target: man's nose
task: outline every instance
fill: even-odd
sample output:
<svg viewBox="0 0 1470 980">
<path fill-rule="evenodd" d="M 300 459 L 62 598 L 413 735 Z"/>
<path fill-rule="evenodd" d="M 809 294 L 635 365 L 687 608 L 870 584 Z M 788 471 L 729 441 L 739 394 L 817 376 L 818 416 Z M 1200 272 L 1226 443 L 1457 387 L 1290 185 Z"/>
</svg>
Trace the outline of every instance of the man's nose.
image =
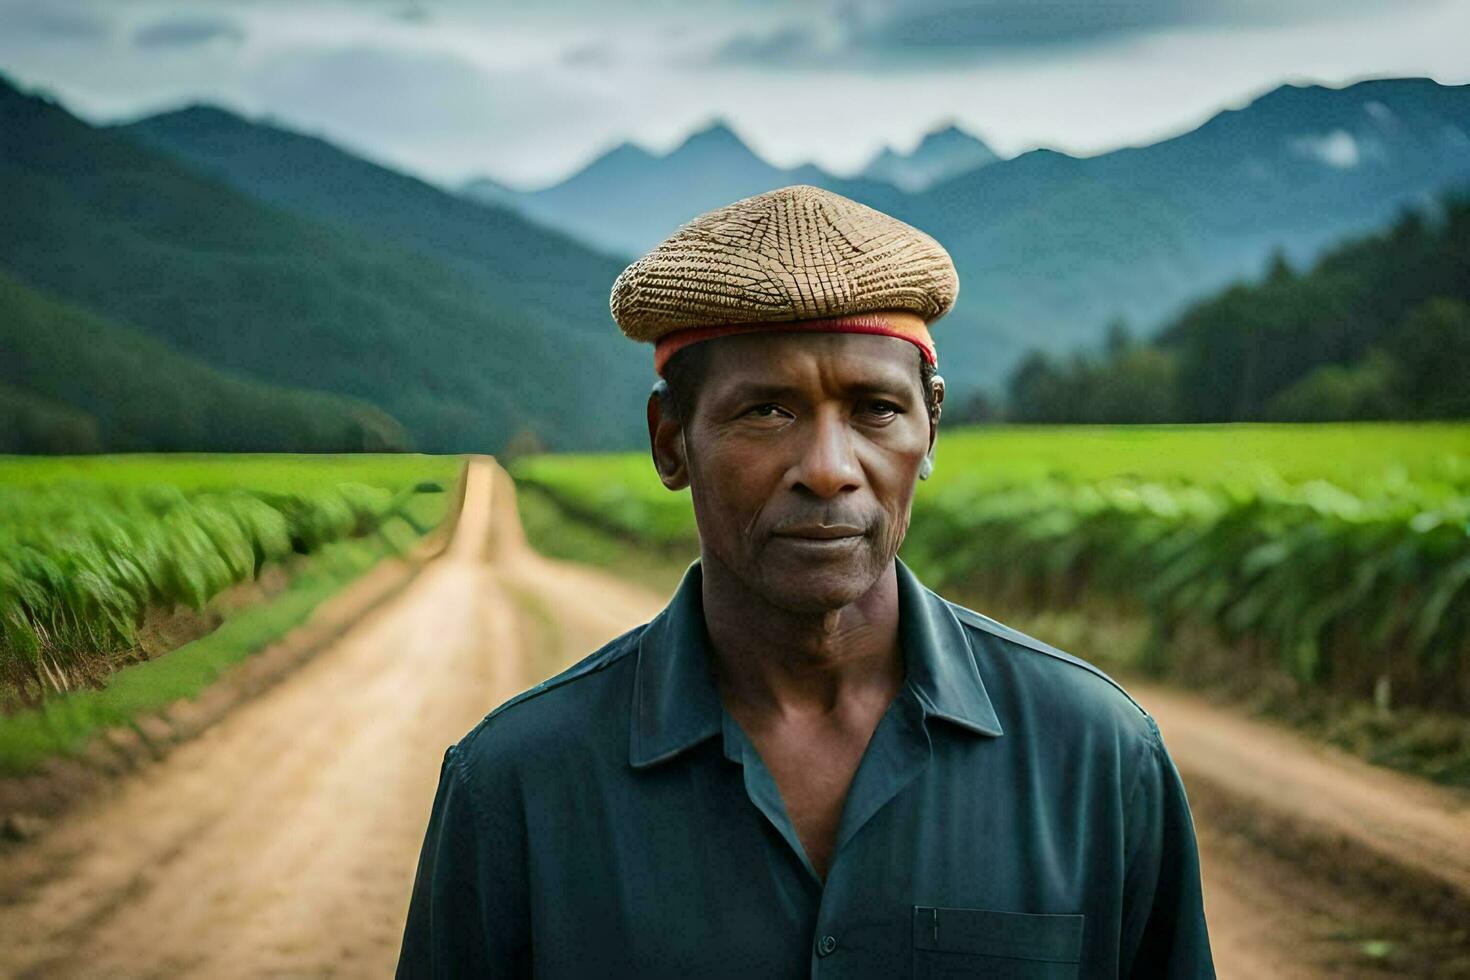
<svg viewBox="0 0 1470 980">
<path fill-rule="evenodd" d="M 851 429 L 843 415 L 837 412 L 818 411 L 814 417 L 793 476 L 795 487 L 804 487 L 823 498 L 830 498 L 845 490 L 856 489 L 861 483 L 862 471 L 857 458 Z"/>
</svg>

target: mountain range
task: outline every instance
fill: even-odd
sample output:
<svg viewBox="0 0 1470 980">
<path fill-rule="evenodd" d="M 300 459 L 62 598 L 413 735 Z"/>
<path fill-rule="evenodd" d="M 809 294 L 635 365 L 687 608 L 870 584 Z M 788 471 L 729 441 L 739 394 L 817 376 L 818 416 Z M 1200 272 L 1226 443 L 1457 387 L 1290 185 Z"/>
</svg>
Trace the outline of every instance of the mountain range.
<svg viewBox="0 0 1470 980">
<path fill-rule="evenodd" d="M 884 148 L 859 172 L 866 179 L 885 181 L 909 192 L 921 191 L 947 178 L 978 169 L 1001 159 L 984 141 L 949 123 L 928 132 L 914 149 L 907 153 L 900 153 L 890 147 Z"/>
<path fill-rule="evenodd" d="M 625 143 L 556 186 L 523 194 L 499 187 L 495 199 L 547 224 L 630 257 L 652 247 L 694 215 L 751 194 L 798 181 L 824 187 L 901 218 L 935 236 L 952 254 L 962 282 L 958 305 L 935 329 L 951 391 L 997 386 L 1029 348 L 1059 352 L 1098 344 L 1109 321 L 1124 317 L 1138 333 L 1149 334 L 1190 301 L 1235 280 L 1257 276 L 1275 249 L 1304 263 L 1338 240 L 1390 221 L 1400 209 L 1426 203 L 1437 192 L 1470 180 L 1470 86 L 1407 78 L 1369 80 L 1339 88 L 1285 84 L 1236 109 L 1221 111 L 1195 130 L 1152 144 L 1083 158 L 1041 148 L 1005 160 L 990 160 L 912 191 L 875 177 L 883 168 L 870 166 L 862 179 L 837 178 L 812 166 L 783 171 L 761 160 L 725 125 L 705 128 L 662 157 Z M 941 130 L 931 149 L 967 139 Z"/>
<path fill-rule="evenodd" d="M 502 186 L 473 181 L 460 190 L 472 199 L 513 207 L 538 222 L 567 232 L 603 250 L 631 259 L 667 236 L 678 225 L 713 207 L 789 184 L 810 184 L 837 189 L 851 197 L 874 200 L 902 194 L 893 184 L 877 180 L 845 180 L 831 176 L 813 163 L 786 169 L 771 164 L 752 151 L 727 124 L 717 121 L 695 132 L 669 153 L 658 156 L 633 143 L 624 143 L 603 154 L 573 176 L 555 186 L 536 191 L 516 192 Z"/>
<path fill-rule="evenodd" d="M 559 185 L 530 193 L 482 183 L 470 197 L 362 159 L 329 142 L 209 106 L 195 106 L 113 126 L 94 126 L 0 79 L 0 415 L 16 434 L 0 451 L 275 447 L 327 451 L 412 448 L 430 452 L 501 451 L 515 440 L 561 450 L 633 449 L 644 443 L 642 406 L 652 379 L 649 351 L 622 339 L 608 314 L 608 288 L 625 263 L 701 211 L 789 183 L 815 183 L 890 213 L 934 235 L 952 252 L 962 280 L 958 304 L 934 329 L 951 396 L 995 389 L 1030 348 L 1062 352 L 1096 345 L 1114 317 L 1148 328 L 1223 284 L 1259 273 L 1276 250 L 1295 262 L 1470 181 L 1470 88 L 1420 79 L 1377 79 L 1339 88 L 1285 85 L 1171 140 L 1084 158 L 1042 149 L 998 160 L 971 134 L 941 126 L 909 154 L 879 154 L 858 178 L 838 178 L 812 165 L 785 170 L 763 161 L 724 123 L 710 124 L 661 157 L 626 143 Z"/>
<path fill-rule="evenodd" d="M 461 186 L 460 193 L 484 203 L 511 207 L 544 224 L 564 230 L 604 250 L 630 257 L 647 250 L 684 222 L 710 208 L 781 186 L 801 183 L 824 187 L 879 207 L 898 200 L 901 191 L 918 191 L 950 176 L 973 170 L 999 159 L 984 142 L 950 124 L 928 132 L 912 152 L 902 154 L 888 147 L 878 153 L 852 179 L 836 176 L 811 163 L 791 168 L 775 167 L 754 152 L 726 122 L 717 120 L 694 132 L 667 154 L 655 154 L 633 142 L 620 143 L 559 184 L 537 191 L 521 192 L 488 178 L 472 179 Z"/>
</svg>

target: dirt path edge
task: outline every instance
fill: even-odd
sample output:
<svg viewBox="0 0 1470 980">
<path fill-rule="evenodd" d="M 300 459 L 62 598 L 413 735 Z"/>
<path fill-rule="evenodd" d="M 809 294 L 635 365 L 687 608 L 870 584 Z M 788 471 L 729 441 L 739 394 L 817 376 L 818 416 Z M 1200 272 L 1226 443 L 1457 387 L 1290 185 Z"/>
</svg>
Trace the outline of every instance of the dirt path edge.
<svg viewBox="0 0 1470 980">
<path fill-rule="evenodd" d="M 464 458 L 445 518 L 402 556 L 386 556 L 338 593 L 317 606 L 306 621 L 232 667 L 193 697 L 180 699 L 164 710 L 139 716 L 128 725 L 110 727 L 91 740 L 79 755 L 52 757 L 38 773 L 0 778 L 0 848 L 12 848 L 40 835 L 64 812 L 165 758 L 176 746 L 199 736 L 239 706 L 278 683 L 321 650 L 331 645 L 374 609 L 392 600 L 410 585 L 420 572 L 447 548 L 462 517 L 470 456 Z"/>
</svg>

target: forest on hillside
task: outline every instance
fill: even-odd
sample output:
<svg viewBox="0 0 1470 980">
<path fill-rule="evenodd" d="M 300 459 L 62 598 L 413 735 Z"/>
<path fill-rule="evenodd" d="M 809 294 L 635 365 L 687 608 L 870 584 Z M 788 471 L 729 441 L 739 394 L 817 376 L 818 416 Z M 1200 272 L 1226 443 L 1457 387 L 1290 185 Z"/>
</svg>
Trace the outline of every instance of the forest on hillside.
<svg viewBox="0 0 1470 980">
<path fill-rule="evenodd" d="M 1240 282 L 1188 308 L 1150 341 L 1135 340 L 1123 320 L 1113 321 L 1101 351 L 1078 351 L 1060 358 L 1034 349 L 1010 375 L 1003 412 L 982 404 L 967 405 L 962 413 L 976 420 L 1002 415 L 1010 421 L 1048 423 L 1229 422 L 1248 421 L 1342 421 L 1380 419 L 1441 419 L 1470 417 L 1470 215 L 1470 189 L 1445 196 L 1428 211 L 1406 210 L 1386 232 L 1354 239 L 1326 253 L 1307 270 L 1298 271 L 1278 252 L 1259 282 Z"/>
<path fill-rule="evenodd" d="M 344 210 L 372 220 L 273 202 L 205 164 L 181 158 L 118 129 L 91 125 L 44 97 L 23 92 L 0 79 L 0 382 L 0 453 L 55 453 L 147 451 L 499 451 L 517 437 L 549 449 L 631 446 L 647 388 L 645 361 L 606 322 L 605 289 L 620 265 L 553 233 L 380 168 L 362 176 L 367 165 L 343 153 L 287 170 L 338 192 Z M 582 291 L 556 288 L 567 281 L 588 283 Z"/>
</svg>

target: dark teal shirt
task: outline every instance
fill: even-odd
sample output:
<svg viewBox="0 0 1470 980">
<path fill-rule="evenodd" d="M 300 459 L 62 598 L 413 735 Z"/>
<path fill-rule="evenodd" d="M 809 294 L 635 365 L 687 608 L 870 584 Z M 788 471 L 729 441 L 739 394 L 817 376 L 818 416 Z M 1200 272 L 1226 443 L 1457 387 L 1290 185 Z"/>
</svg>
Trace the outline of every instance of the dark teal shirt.
<svg viewBox="0 0 1470 980">
<path fill-rule="evenodd" d="M 700 562 L 691 564 L 670 603 L 650 622 L 621 635 L 573 667 L 501 704 L 446 753 L 417 872 L 398 967 L 399 976 L 879 978 L 980 976 L 1010 978 L 1214 977 L 1202 899 L 1195 835 L 1184 787 L 1151 716 L 1098 668 L 934 594 L 899 559 L 896 564 L 906 682 L 876 727 L 847 794 L 825 885 L 807 859 L 768 767 L 717 696 L 702 608 Z"/>
</svg>

